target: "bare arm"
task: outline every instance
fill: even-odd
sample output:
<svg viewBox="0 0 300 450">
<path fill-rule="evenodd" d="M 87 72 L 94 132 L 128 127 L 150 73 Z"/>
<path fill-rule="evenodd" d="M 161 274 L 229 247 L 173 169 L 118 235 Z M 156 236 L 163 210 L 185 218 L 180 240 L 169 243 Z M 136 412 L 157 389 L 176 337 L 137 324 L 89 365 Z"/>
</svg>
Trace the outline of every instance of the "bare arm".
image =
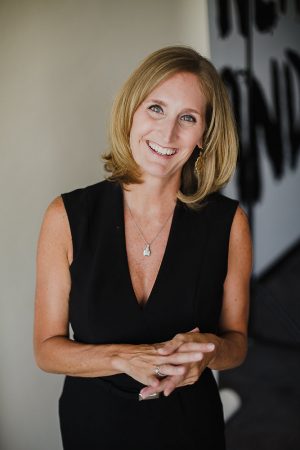
<svg viewBox="0 0 300 450">
<path fill-rule="evenodd" d="M 208 364 L 211 369 L 222 370 L 235 367 L 239 365 L 244 361 L 247 351 L 247 333 L 249 309 L 249 291 L 250 279 L 252 268 L 252 248 L 250 232 L 247 217 L 243 210 L 239 207 L 235 215 L 231 230 L 230 236 L 228 260 L 228 269 L 224 287 L 223 301 L 220 322 L 220 334 L 216 341 L 216 353 L 214 359 Z"/>
<path fill-rule="evenodd" d="M 68 312 L 68 306 L 71 283 L 69 267 L 72 261 L 72 239 L 66 212 L 61 197 L 57 197 L 49 206 L 45 214 L 40 233 L 37 254 L 36 288 L 35 301 L 34 349 L 37 364 L 42 369 L 49 372 L 88 377 L 114 374 L 117 373 L 112 364 L 116 349 L 114 345 L 97 346 L 77 343 L 69 339 Z"/>
<path fill-rule="evenodd" d="M 93 345 L 78 343 L 69 339 L 69 298 L 71 283 L 69 267 L 72 261 L 72 239 L 68 220 L 62 199 L 58 197 L 48 206 L 42 225 L 38 243 L 35 306 L 34 343 L 35 358 L 38 365 L 44 371 L 82 377 L 93 377 L 113 375 L 119 373 L 126 373 L 144 384 L 155 385 L 159 382 L 154 375 L 153 366 L 164 363 L 170 374 L 180 373 L 180 364 L 199 359 L 199 352 L 189 352 L 182 356 L 171 355 L 170 357 L 160 356 L 156 345 L 107 344 Z"/>
</svg>

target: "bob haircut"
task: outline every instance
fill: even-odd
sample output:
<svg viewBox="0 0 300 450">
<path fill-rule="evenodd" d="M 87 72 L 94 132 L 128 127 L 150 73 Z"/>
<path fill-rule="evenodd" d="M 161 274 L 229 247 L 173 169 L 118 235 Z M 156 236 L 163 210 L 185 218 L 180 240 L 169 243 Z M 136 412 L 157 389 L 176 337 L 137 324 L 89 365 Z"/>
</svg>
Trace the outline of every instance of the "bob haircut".
<svg viewBox="0 0 300 450">
<path fill-rule="evenodd" d="M 182 168 L 180 189 L 177 194 L 178 199 L 192 208 L 196 208 L 207 195 L 220 189 L 228 182 L 235 169 L 237 159 L 238 143 L 235 123 L 229 99 L 224 85 L 215 67 L 207 60 L 190 47 L 182 46 L 170 46 L 158 50 L 149 55 L 132 74 L 121 89 L 114 102 L 112 109 L 109 132 L 110 150 L 103 156 L 105 170 L 111 174 L 107 180 L 117 181 L 126 188 L 130 184 L 143 182 L 139 167 L 133 158 L 129 141 L 134 112 L 151 92 L 162 82 L 179 72 L 186 72 L 194 74 L 198 77 L 201 90 L 205 96 L 207 103 L 205 118 L 206 125 L 203 138 L 204 166 L 200 173 L 195 172 L 195 162 L 199 154 L 199 148 L 196 147 L 190 158 Z"/>
</svg>

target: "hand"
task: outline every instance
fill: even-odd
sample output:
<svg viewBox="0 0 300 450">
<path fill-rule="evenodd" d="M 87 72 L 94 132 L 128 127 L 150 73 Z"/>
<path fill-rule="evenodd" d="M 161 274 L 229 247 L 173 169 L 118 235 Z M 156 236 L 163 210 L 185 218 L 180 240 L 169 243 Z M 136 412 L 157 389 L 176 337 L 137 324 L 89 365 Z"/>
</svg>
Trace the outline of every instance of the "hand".
<svg viewBox="0 0 300 450">
<path fill-rule="evenodd" d="M 193 384 L 198 380 L 204 370 L 212 361 L 215 357 L 216 353 L 216 346 L 212 341 L 216 341 L 213 335 L 208 335 L 200 333 L 198 327 L 189 332 L 177 334 L 173 339 L 164 343 L 158 350 L 160 354 L 168 354 L 193 351 L 202 353 L 202 357 L 199 360 L 184 364 L 184 372 L 180 374 L 166 376 L 164 379 L 160 380 L 160 384 L 154 387 L 149 386 L 141 390 L 141 395 L 146 397 L 156 392 L 163 392 L 166 397 L 177 387 Z M 161 366 L 160 368 L 161 373 L 165 373 Z"/>
<path fill-rule="evenodd" d="M 120 350 L 114 359 L 114 365 L 117 370 L 128 375 L 147 386 L 151 386 L 155 389 L 159 388 L 162 379 L 158 379 L 155 373 L 155 368 L 159 365 L 161 372 L 168 376 L 178 376 L 184 374 L 186 370 L 184 365 L 202 360 L 203 354 L 199 345 L 196 349 L 177 351 L 167 351 L 163 350 L 167 343 L 160 343 L 151 345 L 144 344 L 140 345 L 122 345 Z"/>
</svg>

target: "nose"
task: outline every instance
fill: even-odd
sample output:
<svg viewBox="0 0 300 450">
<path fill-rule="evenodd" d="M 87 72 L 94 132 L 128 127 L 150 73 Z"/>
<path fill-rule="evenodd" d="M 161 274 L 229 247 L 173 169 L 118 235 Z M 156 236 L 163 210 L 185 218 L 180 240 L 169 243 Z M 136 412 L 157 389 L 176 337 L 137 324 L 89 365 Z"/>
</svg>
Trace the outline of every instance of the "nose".
<svg viewBox="0 0 300 450">
<path fill-rule="evenodd" d="M 166 118 L 165 120 L 161 121 L 161 136 L 162 140 L 161 144 L 165 145 L 169 145 L 175 142 L 177 137 L 178 131 L 178 125 L 177 120 L 176 120 L 172 118 Z"/>
</svg>

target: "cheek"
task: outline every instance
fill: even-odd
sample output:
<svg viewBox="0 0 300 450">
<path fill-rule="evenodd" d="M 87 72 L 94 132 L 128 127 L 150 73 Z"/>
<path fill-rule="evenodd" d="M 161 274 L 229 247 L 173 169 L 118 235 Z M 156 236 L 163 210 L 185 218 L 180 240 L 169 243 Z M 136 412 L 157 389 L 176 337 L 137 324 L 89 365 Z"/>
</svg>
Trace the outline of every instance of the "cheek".
<svg viewBox="0 0 300 450">
<path fill-rule="evenodd" d="M 149 133 L 151 129 L 151 125 L 152 121 L 144 114 L 139 113 L 134 115 L 130 134 L 130 139 L 135 142 L 139 140 L 148 133 Z"/>
<path fill-rule="evenodd" d="M 202 139 L 203 133 L 201 133 L 197 132 L 197 133 L 191 135 L 187 138 L 186 143 L 186 147 L 190 150 L 188 151 L 193 151 L 194 149 L 197 145 L 200 146 L 202 145 Z"/>
<path fill-rule="evenodd" d="M 134 148 L 135 144 L 137 144 L 140 138 L 140 128 L 138 125 L 136 120 L 134 120 L 130 131 L 130 145 L 132 149 Z"/>
<path fill-rule="evenodd" d="M 201 128 L 201 131 L 197 133 L 194 137 L 193 143 L 195 144 L 194 147 L 197 145 L 201 147 L 202 147 L 203 141 L 204 128 L 205 127 Z"/>
<path fill-rule="evenodd" d="M 134 117 L 131 129 L 129 138 L 129 142 L 132 153 L 133 154 L 135 158 L 139 159 L 140 149 L 141 144 L 143 143 L 143 139 L 146 139 L 146 137 L 149 131 L 149 127 L 148 127 L 146 122 L 142 118 L 138 116 L 139 117 Z"/>
</svg>

